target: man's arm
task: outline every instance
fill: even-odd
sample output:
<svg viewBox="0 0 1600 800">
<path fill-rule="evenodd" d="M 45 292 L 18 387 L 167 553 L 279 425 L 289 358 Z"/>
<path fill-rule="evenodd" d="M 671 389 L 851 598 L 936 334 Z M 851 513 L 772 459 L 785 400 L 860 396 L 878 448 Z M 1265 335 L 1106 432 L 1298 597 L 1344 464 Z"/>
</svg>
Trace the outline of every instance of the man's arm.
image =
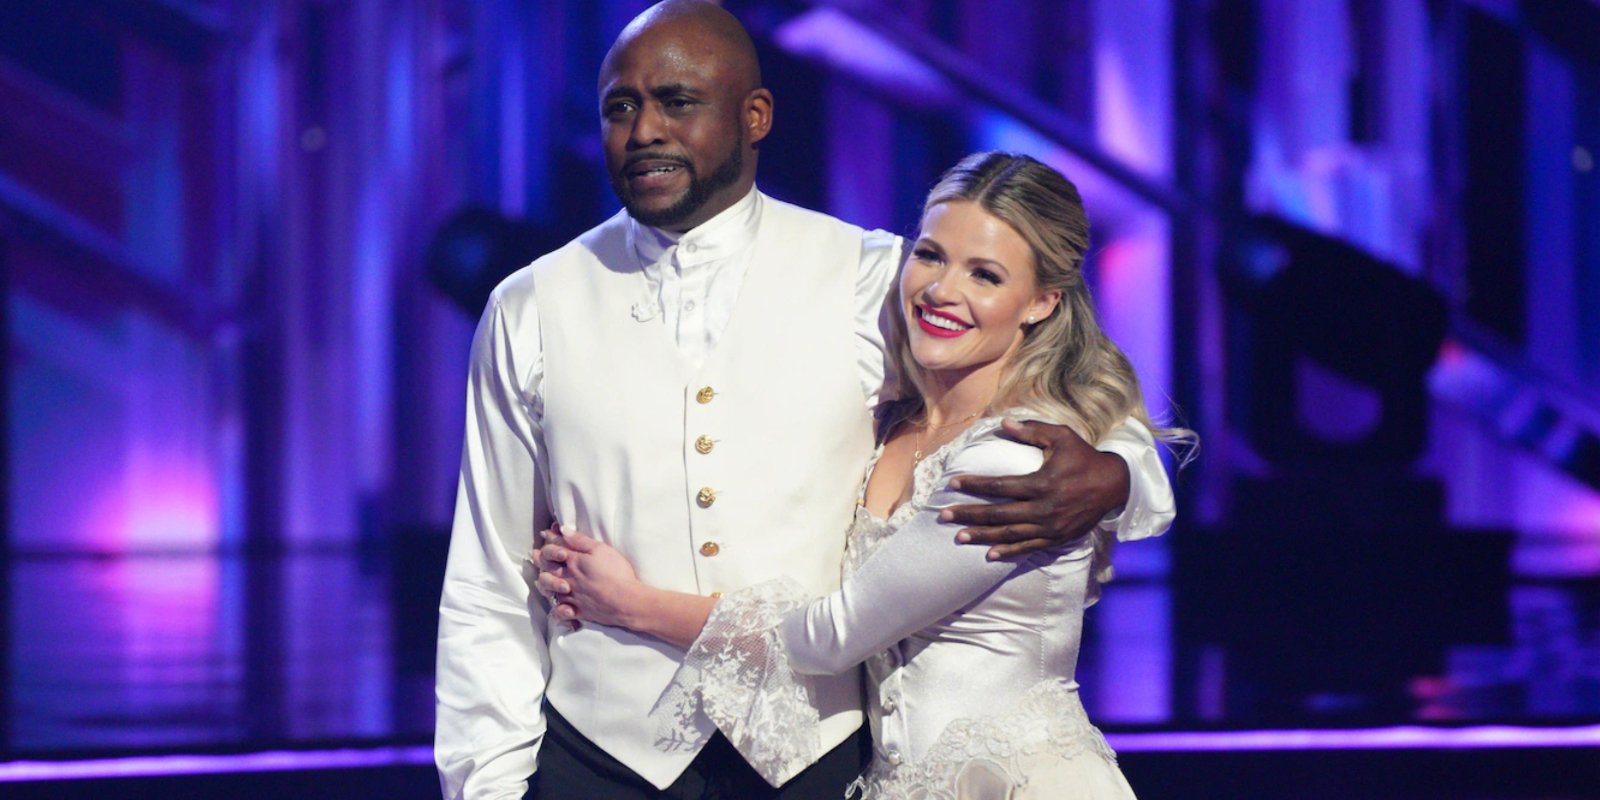
<svg viewBox="0 0 1600 800">
<path fill-rule="evenodd" d="M 479 324 L 473 344 L 468 383 L 465 435 L 457 501 L 440 610 L 436 687 L 437 710 L 435 756 L 446 800 L 520 799 L 524 794 L 544 728 L 541 705 L 549 664 L 538 597 L 530 597 L 527 555 L 532 547 L 532 534 L 546 518 L 539 429 L 526 387 L 539 369 L 536 319 L 508 320 L 498 290 Z"/>
<path fill-rule="evenodd" d="M 963 505 L 945 510 L 941 519 L 968 526 L 958 536 L 958 540 L 990 546 L 990 559 L 1009 558 L 1072 542 L 1097 527 L 1116 532 L 1120 541 L 1143 538 L 1164 532 L 1176 516 L 1170 483 L 1148 428 L 1129 417 L 1093 448 L 1066 427 L 1031 421 L 1006 423 L 1006 431 L 1019 441 L 1044 449 L 1046 463 L 1033 474 L 1004 477 L 966 476 L 956 479 L 955 486 L 973 495 L 1011 498 L 1014 502 L 991 505 Z"/>
</svg>

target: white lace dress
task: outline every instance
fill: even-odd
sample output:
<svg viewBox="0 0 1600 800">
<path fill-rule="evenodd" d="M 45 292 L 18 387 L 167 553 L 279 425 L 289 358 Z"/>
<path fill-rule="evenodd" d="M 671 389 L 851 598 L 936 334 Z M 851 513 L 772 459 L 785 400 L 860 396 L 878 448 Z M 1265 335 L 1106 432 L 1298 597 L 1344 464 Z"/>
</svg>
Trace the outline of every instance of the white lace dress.
<svg viewBox="0 0 1600 800">
<path fill-rule="evenodd" d="M 807 674 L 837 674 L 865 661 L 868 709 L 876 757 L 852 792 L 865 798 L 1115 800 L 1134 797 L 1109 747 L 1083 711 L 1074 677 L 1085 606 L 1091 599 L 1091 576 L 1103 567 L 1089 538 L 1067 552 L 1038 554 L 1020 562 L 988 562 L 983 547 L 955 545 L 957 526 L 937 521 L 939 509 L 979 499 L 948 489 L 948 478 L 960 474 L 1014 475 L 1034 471 L 1042 461 L 1041 451 L 996 436 L 999 418 L 985 418 L 921 462 L 914 471 L 912 497 L 883 521 L 859 507 L 849 534 L 843 587 L 825 598 L 804 598 L 796 584 L 774 580 L 731 593 L 720 601 L 656 709 L 664 747 L 689 738 L 696 712 L 704 712 L 766 779 L 779 785 L 818 757 L 817 713 L 808 699 Z M 1131 458 L 1134 484 L 1168 491 L 1160 531 L 1170 519 L 1170 492 L 1147 430 L 1134 421 L 1118 430 L 1150 450 L 1149 457 Z"/>
</svg>

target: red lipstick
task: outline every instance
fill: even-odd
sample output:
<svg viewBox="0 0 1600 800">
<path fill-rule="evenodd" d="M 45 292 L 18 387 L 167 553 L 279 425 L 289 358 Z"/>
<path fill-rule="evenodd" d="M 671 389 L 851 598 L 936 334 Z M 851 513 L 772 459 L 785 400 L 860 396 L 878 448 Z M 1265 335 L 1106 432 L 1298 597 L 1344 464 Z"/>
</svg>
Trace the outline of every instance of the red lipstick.
<svg viewBox="0 0 1600 800">
<path fill-rule="evenodd" d="M 972 326 L 955 316 L 922 306 L 914 306 L 916 321 L 925 334 L 938 338 L 955 338 L 965 334 Z M 932 316 L 949 321 L 962 326 L 960 330 L 953 330 L 936 326 L 926 320 L 925 316 Z"/>
</svg>

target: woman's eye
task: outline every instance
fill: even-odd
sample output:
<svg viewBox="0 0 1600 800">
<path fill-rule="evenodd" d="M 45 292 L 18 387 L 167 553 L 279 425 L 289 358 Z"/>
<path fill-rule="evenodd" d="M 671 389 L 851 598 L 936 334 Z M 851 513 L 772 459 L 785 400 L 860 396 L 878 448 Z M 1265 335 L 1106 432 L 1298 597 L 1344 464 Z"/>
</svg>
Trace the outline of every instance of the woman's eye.
<svg viewBox="0 0 1600 800">
<path fill-rule="evenodd" d="M 1002 282 L 1000 276 L 996 273 L 987 269 L 979 268 L 974 270 L 973 275 L 977 280 L 987 283 L 997 285 Z"/>
<path fill-rule="evenodd" d="M 916 260 L 929 263 L 938 263 L 940 254 L 927 248 L 919 248 L 913 251 L 913 256 Z"/>
</svg>

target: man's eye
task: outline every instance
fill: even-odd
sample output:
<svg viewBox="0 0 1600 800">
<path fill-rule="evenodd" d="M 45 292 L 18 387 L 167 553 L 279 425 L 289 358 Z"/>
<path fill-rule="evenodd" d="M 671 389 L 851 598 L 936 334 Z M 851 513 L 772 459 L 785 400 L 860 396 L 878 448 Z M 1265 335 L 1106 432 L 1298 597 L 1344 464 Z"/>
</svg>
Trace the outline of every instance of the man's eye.
<svg viewBox="0 0 1600 800">
<path fill-rule="evenodd" d="M 696 101 L 686 98 L 671 98 L 664 103 L 668 108 L 679 109 L 683 109 L 694 105 Z"/>
<path fill-rule="evenodd" d="M 606 105 L 603 110 L 603 114 L 608 117 L 613 117 L 632 112 L 634 108 L 633 104 L 628 102 L 618 102 Z"/>
</svg>

